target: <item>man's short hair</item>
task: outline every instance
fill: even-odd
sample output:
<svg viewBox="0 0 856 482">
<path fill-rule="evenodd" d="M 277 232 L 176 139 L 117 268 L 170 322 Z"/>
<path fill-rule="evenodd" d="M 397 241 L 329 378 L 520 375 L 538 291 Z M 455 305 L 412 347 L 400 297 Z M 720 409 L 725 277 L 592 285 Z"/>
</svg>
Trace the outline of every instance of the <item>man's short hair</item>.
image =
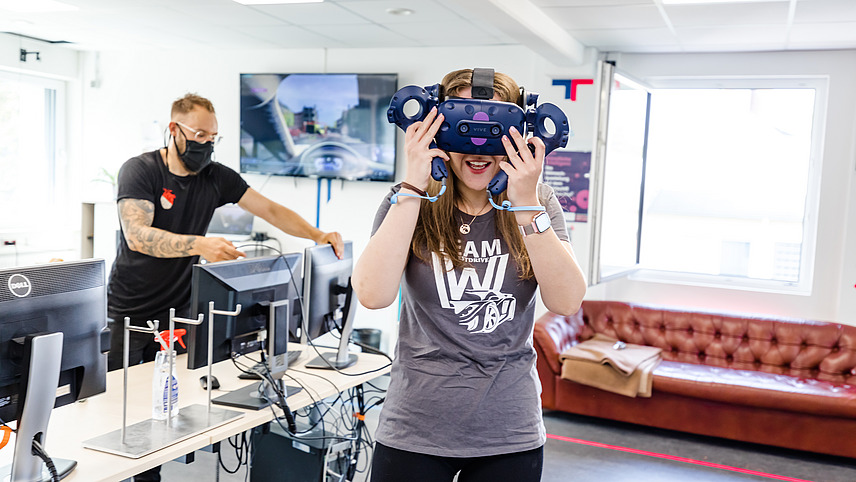
<svg viewBox="0 0 856 482">
<path fill-rule="evenodd" d="M 193 110 L 195 106 L 199 106 L 214 114 L 215 112 L 212 102 L 205 98 L 194 93 L 187 93 L 186 95 L 173 102 L 171 110 L 171 117 L 174 117 L 178 114 L 185 114 Z"/>
</svg>

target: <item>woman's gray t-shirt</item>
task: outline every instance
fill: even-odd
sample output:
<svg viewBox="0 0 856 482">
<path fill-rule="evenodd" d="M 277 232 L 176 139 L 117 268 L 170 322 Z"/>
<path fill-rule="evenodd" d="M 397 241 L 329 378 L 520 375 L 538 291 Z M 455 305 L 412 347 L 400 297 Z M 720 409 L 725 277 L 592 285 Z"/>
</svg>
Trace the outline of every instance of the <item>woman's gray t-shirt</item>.
<svg viewBox="0 0 856 482">
<path fill-rule="evenodd" d="M 533 279 L 521 280 L 505 241 L 497 235 L 494 209 L 470 222 L 471 232 L 462 239 L 462 253 L 471 267 L 447 271 L 443 260 L 434 255 L 431 265 L 411 255 L 402 278 L 402 300 L 398 343 L 387 394 L 375 438 L 382 444 L 396 449 L 439 456 L 460 457 L 489 456 L 535 449 L 545 444 L 546 436 L 541 414 L 540 385 L 535 366 L 536 357 L 532 339 L 537 282 Z M 550 187 L 542 184 L 538 191 L 560 239 L 568 241 L 567 231 L 559 202 Z M 397 185 L 386 198 L 377 213 L 372 233 L 378 229 L 391 205 L 389 200 Z M 468 221 L 472 217 L 456 211 L 456 223 Z"/>
</svg>

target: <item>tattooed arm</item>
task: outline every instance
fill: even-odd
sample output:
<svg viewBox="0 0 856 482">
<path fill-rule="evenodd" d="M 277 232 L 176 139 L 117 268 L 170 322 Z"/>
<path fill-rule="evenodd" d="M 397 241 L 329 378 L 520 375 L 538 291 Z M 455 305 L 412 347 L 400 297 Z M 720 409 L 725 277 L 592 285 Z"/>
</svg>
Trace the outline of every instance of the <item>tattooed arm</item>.
<svg viewBox="0 0 856 482">
<path fill-rule="evenodd" d="M 223 238 L 176 234 L 168 231 L 152 227 L 154 215 L 154 205 L 149 201 L 137 199 L 121 199 L 118 204 L 119 216 L 125 238 L 130 249 L 151 256 L 161 258 L 170 258 L 200 255 L 210 262 L 232 259 L 246 255 L 235 248 L 232 243 Z"/>
</svg>

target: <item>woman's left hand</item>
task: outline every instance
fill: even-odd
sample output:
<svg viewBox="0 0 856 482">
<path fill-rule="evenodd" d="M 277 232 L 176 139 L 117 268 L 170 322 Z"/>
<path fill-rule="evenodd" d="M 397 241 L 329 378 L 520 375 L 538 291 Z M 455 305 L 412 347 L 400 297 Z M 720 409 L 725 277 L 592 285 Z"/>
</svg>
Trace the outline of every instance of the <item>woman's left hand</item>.
<svg viewBox="0 0 856 482">
<path fill-rule="evenodd" d="M 503 136 L 502 141 L 507 153 L 509 162 L 500 163 L 500 167 L 508 176 L 508 182 L 507 193 L 509 202 L 514 206 L 538 206 L 537 185 L 540 179 L 544 161 L 546 148 L 544 142 L 539 137 L 532 137 L 527 140 L 512 126 L 510 129 L 511 139 L 507 136 Z M 534 147 L 534 153 L 530 149 L 530 145 Z"/>
</svg>

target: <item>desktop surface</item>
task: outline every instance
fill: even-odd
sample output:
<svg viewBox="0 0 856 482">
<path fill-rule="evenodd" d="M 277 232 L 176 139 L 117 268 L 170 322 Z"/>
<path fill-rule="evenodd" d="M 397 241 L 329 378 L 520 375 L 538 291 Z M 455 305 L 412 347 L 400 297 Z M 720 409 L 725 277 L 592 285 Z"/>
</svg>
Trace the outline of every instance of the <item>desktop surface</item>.
<svg viewBox="0 0 856 482">
<path fill-rule="evenodd" d="M 117 370 L 107 374 L 107 392 L 95 396 L 87 400 L 53 410 L 46 439 L 46 449 L 53 458 L 71 459 L 78 462 L 77 468 L 63 481 L 72 482 L 115 481 L 131 477 L 135 474 L 273 420 L 274 412 L 281 414 L 278 408 L 267 408 L 256 411 L 242 411 L 245 415 L 239 419 L 211 429 L 201 434 L 137 459 L 84 448 L 82 442 L 122 428 L 122 410 L 123 370 Z M 317 355 L 311 346 L 290 345 L 289 350 L 307 350 L 312 353 L 302 353 L 294 368 L 288 369 L 289 384 L 301 383 L 308 388 L 288 398 L 287 402 L 293 411 L 312 404 L 313 400 L 329 396 L 389 372 L 388 360 L 382 356 L 364 353 L 360 354 L 358 364 L 342 372 L 362 375 L 350 376 L 333 371 L 312 370 L 303 368 L 304 363 Z M 127 426 L 151 418 L 151 394 L 153 362 L 128 368 L 128 383 Z M 208 393 L 200 387 L 199 378 L 207 373 L 207 368 L 186 370 L 186 355 L 178 355 L 176 364 L 179 383 L 179 407 L 197 404 L 207 405 Z M 221 383 L 220 390 L 212 390 L 212 398 L 257 382 L 238 378 L 239 371 L 229 360 L 213 365 L 212 373 Z M 11 464 L 12 450 L 1 450 L 0 455 L 0 466 Z"/>
</svg>

